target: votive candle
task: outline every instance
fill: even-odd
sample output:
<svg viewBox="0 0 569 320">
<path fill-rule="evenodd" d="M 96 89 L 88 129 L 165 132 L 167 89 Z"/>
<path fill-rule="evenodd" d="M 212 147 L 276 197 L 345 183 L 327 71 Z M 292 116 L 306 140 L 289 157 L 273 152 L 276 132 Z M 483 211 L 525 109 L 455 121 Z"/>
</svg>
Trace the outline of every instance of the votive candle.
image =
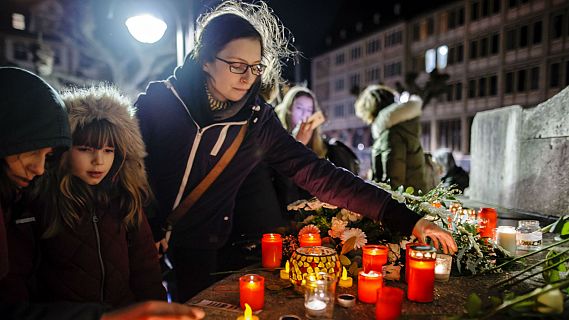
<svg viewBox="0 0 569 320">
<path fill-rule="evenodd" d="M 376 314 L 376 320 L 394 320 L 398 319 L 401 314 L 401 307 L 403 299 L 404 293 L 403 289 L 392 287 L 385 286 L 377 291 Z"/>
<path fill-rule="evenodd" d="M 322 242 L 320 235 L 320 234 L 307 233 L 309 234 L 303 234 L 299 236 L 300 247 L 317 246 L 321 246 Z"/>
<path fill-rule="evenodd" d="M 379 245 L 364 245 L 362 249 L 363 253 L 362 261 L 363 267 L 363 271 L 366 272 L 374 271 L 382 274 L 383 265 L 387 264 L 388 250 L 387 246 Z"/>
<path fill-rule="evenodd" d="M 499 226 L 496 231 L 496 241 L 498 245 L 499 245 L 512 254 L 516 253 L 517 246 L 516 241 L 516 231 L 515 227 L 511 226 Z"/>
<path fill-rule="evenodd" d="M 497 225 L 497 211 L 493 208 L 481 208 L 478 214 L 479 233 L 482 238 L 493 238 L 493 232 Z"/>
<path fill-rule="evenodd" d="M 443 254 L 438 254 L 436 258 L 435 269 L 435 280 L 440 281 L 448 281 L 449 279 L 452 266 L 452 256 Z"/>
<path fill-rule="evenodd" d="M 286 261 L 285 268 L 280 270 L 280 278 L 284 280 L 288 280 L 290 276 L 289 277 L 290 268 L 289 261 Z"/>
<path fill-rule="evenodd" d="M 339 280 L 338 285 L 341 287 L 349 288 L 350 287 L 353 285 L 353 280 L 351 277 L 347 276 L 347 271 L 345 267 L 343 267 L 342 275 L 340 279 Z"/>
<path fill-rule="evenodd" d="M 283 241 L 281 235 L 273 233 L 263 234 L 262 241 L 262 266 L 265 268 L 275 268 L 280 267 L 282 258 L 282 247 Z"/>
<path fill-rule="evenodd" d="M 409 300 L 417 302 L 429 302 L 433 301 L 435 272 L 434 272 L 436 260 L 436 250 L 430 246 L 411 246 L 409 249 L 409 274 L 407 296 Z"/>
<path fill-rule="evenodd" d="M 377 290 L 381 288 L 383 284 L 383 278 L 382 274 L 375 271 L 370 271 L 368 274 L 364 271 L 360 271 L 358 275 L 358 283 L 357 287 L 358 291 L 358 298 L 361 302 L 368 303 L 375 303 L 377 299 Z"/>
<path fill-rule="evenodd" d="M 409 269 L 410 271 L 409 264 L 409 248 L 412 246 L 423 245 L 427 245 L 423 243 L 412 242 L 410 242 L 406 244 L 405 250 L 406 254 L 405 265 L 405 282 L 408 282 L 409 276 Z"/>
<path fill-rule="evenodd" d="M 252 310 L 249 304 L 245 303 L 245 308 L 244 313 L 243 315 L 238 317 L 237 320 L 259 320 L 259 317 L 252 314 Z"/>
<path fill-rule="evenodd" d="M 249 304 L 254 311 L 262 309 L 264 305 L 264 277 L 254 274 L 248 274 L 239 278 L 240 284 L 240 305 L 242 309 L 245 309 L 245 303 Z"/>
</svg>

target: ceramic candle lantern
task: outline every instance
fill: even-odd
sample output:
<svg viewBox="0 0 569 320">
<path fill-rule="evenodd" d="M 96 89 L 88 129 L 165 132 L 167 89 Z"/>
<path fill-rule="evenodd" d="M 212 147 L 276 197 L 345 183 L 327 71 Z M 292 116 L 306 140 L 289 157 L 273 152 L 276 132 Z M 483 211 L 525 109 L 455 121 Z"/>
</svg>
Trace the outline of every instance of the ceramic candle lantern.
<svg viewBox="0 0 569 320">
<path fill-rule="evenodd" d="M 264 234 L 262 240 L 262 266 L 265 268 L 276 268 L 280 267 L 282 258 L 282 246 L 283 242 L 282 238 L 280 234 L 268 233 L 270 234 Z"/>
<path fill-rule="evenodd" d="M 430 246 L 419 246 L 409 246 L 409 274 L 407 296 L 409 300 L 419 302 L 432 302 L 434 293 L 435 268 L 436 258 L 436 250 Z"/>
<path fill-rule="evenodd" d="M 364 272 L 374 271 L 382 274 L 382 268 L 387 262 L 388 254 L 388 250 L 387 246 L 379 245 L 364 245 L 362 249 L 363 253 L 362 261 L 363 267 Z"/>
<path fill-rule="evenodd" d="M 341 265 L 337 254 L 335 250 L 331 248 L 319 246 L 314 247 L 302 247 L 297 249 L 292 255 L 290 259 L 290 280 L 298 290 L 302 288 L 300 287 L 309 275 L 324 272 L 333 275 L 337 278 L 339 278 L 341 270 Z"/>
<path fill-rule="evenodd" d="M 239 278 L 240 305 L 243 310 L 245 310 L 245 304 L 250 305 L 251 309 L 255 311 L 263 308 L 264 304 L 264 279 L 262 276 L 254 274 L 248 274 Z"/>
</svg>

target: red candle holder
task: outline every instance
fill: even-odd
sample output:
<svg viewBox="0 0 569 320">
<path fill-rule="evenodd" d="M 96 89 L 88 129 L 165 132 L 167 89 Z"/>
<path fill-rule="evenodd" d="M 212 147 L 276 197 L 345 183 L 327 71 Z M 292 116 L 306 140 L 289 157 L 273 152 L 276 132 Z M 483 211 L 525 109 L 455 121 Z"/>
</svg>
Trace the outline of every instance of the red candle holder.
<svg viewBox="0 0 569 320">
<path fill-rule="evenodd" d="M 364 271 L 360 271 L 358 275 L 358 282 L 357 286 L 358 294 L 358 300 L 365 303 L 375 303 L 377 299 L 377 290 L 383 287 L 383 278 L 382 274 L 375 271 L 371 271 L 367 273 Z"/>
<path fill-rule="evenodd" d="M 399 318 L 401 314 L 401 307 L 403 299 L 404 293 L 403 289 L 392 287 L 385 286 L 377 291 L 376 314 L 376 320 L 395 320 Z"/>
<path fill-rule="evenodd" d="M 388 250 L 387 246 L 379 245 L 366 245 L 362 247 L 363 255 L 362 260 L 363 268 L 364 272 L 368 272 L 373 271 L 380 273 L 382 273 L 382 267 L 387 263 L 388 255 Z"/>
<path fill-rule="evenodd" d="M 408 282 L 409 276 L 409 269 L 410 271 L 409 264 L 409 249 L 411 246 L 415 246 L 419 245 L 424 246 L 428 245 L 424 243 L 410 242 L 406 244 L 405 251 L 406 255 L 405 264 L 405 282 Z"/>
<path fill-rule="evenodd" d="M 264 277 L 254 274 L 248 274 L 239 278 L 240 306 L 245 311 L 245 303 L 249 304 L 249 305 L 253 311 L 259 310 L 263 308 L 264 304 Z"/>
<path fill-rule="evenodd" d="M 416 245 L 408 247 L 409 253 L 409 263 L 408 261 L 409 273 L 407 294 L 407 298 L 412 301 L 419 302 L 432 302 L 434 293 L 435 268 L 436 258 L 436 249 L 430 246 Z"/>
<path fill-rule="evenodd" d="M 303 234 L 299 236 L 299 239 L 300 247 L 302 247 L 321 246 L 322 242 L 320 235 L 320 234 L 307 233 L 309 234 Z"/>
<path fill-rule="evenodd" d="M 497 211 L 493 208 L 481 208 L 478 214 L 478 219 L 479 231 L 481 238 L 494 238 L 494 230 L 497 226 Z"/>
<path fill-rule="evenodd" d="M 283 240 L 280 234 L 268 233 L 270 234 L 264 234 L 262 238 L 262 266 L 265 268 L 276 268 L 280 267 L 282 258 L 282 248 Z"/>
</svg>

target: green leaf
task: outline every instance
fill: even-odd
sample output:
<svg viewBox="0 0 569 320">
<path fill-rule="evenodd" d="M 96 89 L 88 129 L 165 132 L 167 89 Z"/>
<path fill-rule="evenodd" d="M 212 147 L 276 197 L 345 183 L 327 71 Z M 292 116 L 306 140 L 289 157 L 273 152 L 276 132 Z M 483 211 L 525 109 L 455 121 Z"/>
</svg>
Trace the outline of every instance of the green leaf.
<svg viewBox="0 0 569 320">
<path fill-rule="evenodd" d="M 415 191 L 413 187 L 410 186 L 405 189 L 405 193 L 411 194 L 411 196 L 414 192 Z"/>
<path fill-rule="evenodd" d="M 344 266 L 350 266 L 351 264 L 351 262 L 349 258 L 342 254 L 339 256 L 341 264 Z"/>
<path fill-rule="evenodd" d="M 563 222 L 560 232 L 559 232 L 562 238 L 568 236 L 569 236 L 569 220 Z"/>
<path fill-rule="evenodd" d="M 475 317 L 476 316 L 480 313 L 482 305 L 482 302 L 480 298 L 477 294 L 473 293 L 472 293 L 467 297 L 467 302 L 465 307 L 469 316 L 471 317 Z"/>
<path fill-rule="evenodd" d="M 356 237 L 354 236 L 345 241 L 344 245 L 343 243 L 341 254 L 343 255 L 352 250 L 353 250 L 356 242 Z"/>
<path fill-rule="evenodd" d="M 357 277 L 358 273 L 358 264 L 355 262 L 353 262 L 350 266 L 348 271 L 352 276 Z"/>
</svg>

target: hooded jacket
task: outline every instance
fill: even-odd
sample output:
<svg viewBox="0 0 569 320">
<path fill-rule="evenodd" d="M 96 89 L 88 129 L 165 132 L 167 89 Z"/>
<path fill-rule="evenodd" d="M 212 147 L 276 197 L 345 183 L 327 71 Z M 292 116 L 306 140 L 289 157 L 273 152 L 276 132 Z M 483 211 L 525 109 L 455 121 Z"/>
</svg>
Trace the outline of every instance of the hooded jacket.
<svg viewBox="0 0 569 320">
<path fill-rule="evenodd" d="M 23 69 L 8 67 L 2 67 L 0 71 L 0 93 L 2 97 L 0 101 L 0 161 L 7 156 L 48 147 L 67 149 L 71 144 L 68 121 L 63 102 L 55 90 L 39 77 Z M 60 320 L 71 319 L 99 319 L 104 309 L 98 305 L 76 304 L 59 304 L 41 305 L 28 303 L 34 263 L 37 258 L 37 246 L 34 231 L 37 217 L 30 216 L 21 197 L 19 201 L 0 204 L 0 313 L 3 319 L 56 319 Z M 5 170 L 1 165 L 0 170 Z"/>
<path fill-rule="evenodd" d="M 42 259 L 38 272 L 39 290 L 38 301 L 62 301 L 97 302 L 114 307 L 120 307 L 136 301 L 165 299 L 165 293 L 161 283 L 161 274 L 158 259 L 158 255 L 147 220 L 144 214 L 137 228 L 127 230 L 122 220 L 125 214 L 118 199 L 112 200 L 109 207 L 86 208 L 81 214 L 81 219 L 74 228 L 64 225 L 62 230 L 52 237 L 41 240 Z M 110 87 L 100 87 L 62 95 L 69 113 L 69 119 L 72 134 L 77 128 L 96 120 L 106 120 L 117 128 L 118 134 L 116 144 L 126 146 L 124 159 L 115 158 L 112 168 L 103 181 L 94 187 L 103 192 L 117 170 L 122 170 L 126 179 L 138 177 L 138 181 L 146 179 L 143 159 L 145 155 L 144 146 L 130 101 Z"/>
<path fill-rule="evenodd" d="M 416 190 L 427 191 L 424 173 L 425 161 L 420 139 L 420 120 L 422 102 L 418 97 L 403 103 L 393 103 L 380 111 L 371 126 L 372 136 L 374 140 L 372 148 L 372 162 L 373 180 L 381 182 L 388 182 L 394 190 L 400 186 L 412 187 Z"/>
<path fill-rule="evenodd" d="M 380 219 L 391 229 L 410 234 L 419 216 L 405 210 L 389 210 L 390 206 L 397 207 L 397 202 L 391 199 L 389 194 L 365 182 L 346 170 L 338 169 L 327 160 L 319 159 L 314 153 L 298 142 L 284 129 L 271 106 L 260 101 L 254 92 L 248 96 L 246 101 L 236 114 L 228 118 L 211 122 L 203 122 L 195 115 L 211 113 L 208 103 L 199 100 L 199 90 L 203 91 L 205 77 L 200 67 L 188 58 L 183 67 L 170 78 L 171 88 L 163 81 L 150 83 L 145 93 L 141 94 L 136 102 L 137 114 L 148 153 L 146 160 L 150 181 L 161 209 L 159 214 L 150 222 L 156 227 L 162 227 L 167 216 L 177 205 L 178 199 L 183 199 L 204 177 L 212 168 L 235 138 L 242 125 L 248 124 L 247 135 L 231 162 L 190 210 L 174 227 L 170 245 L 198 249 L 218 249 L 224 244 L 231 230 L 236 193 L 244 179 L 261 160 L 322 200 L 363 214 L 373 219 Z M 155 239 L 161 238 L 163 234 L 157 233 Z M 184 180 L 185 172 L 189 178 Z M 260 219 L 264 213 L 259 212 Z"/>
</svg>

